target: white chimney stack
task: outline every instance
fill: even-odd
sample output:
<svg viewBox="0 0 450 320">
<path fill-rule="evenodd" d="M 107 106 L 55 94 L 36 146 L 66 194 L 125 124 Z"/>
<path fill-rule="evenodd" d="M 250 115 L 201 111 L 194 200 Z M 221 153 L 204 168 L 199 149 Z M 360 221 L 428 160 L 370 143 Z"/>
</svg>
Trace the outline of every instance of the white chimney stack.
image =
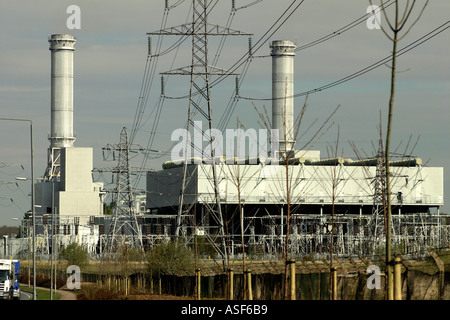
<svg viewBox="0 0 450 320">
<path fill-rule="evenodd" d="M 271 50 L 272 62 L 272 129 L 279 129 L 279 149 L 280 153 L 292 152 L 295 144 L 294 127 L 294 101 L 293 97 L 294 93 L 294 59 L 296 46 L 294 42 L 289 40 L 275 40 L 270 46 Z"/>
<path fill-rule="evenodd" d="M 76 41 L 74 35 L 64 34 L 54 34 L 49 37 L 51 56 L 51 131 L 49 139 L 52 148 L 72 147 L 75 140 L 73 132 L 73 59 L 74 45 Z"/>
<path fill-rule="evenodd" d="M 75 139 L 73 129 L 73 60 L 74 46 L 76 39 L 73 35 L 65 34 L 53 34 L 47 39 L 50 44 L 49 50 L 51 51 L 51 130 L 49 136 L 50 145 L 48 156 L 48 164 L 45 176 L 48 180 L 60 176 L 60 160 L 61 148 L 73 147 Z"/>
</svg>

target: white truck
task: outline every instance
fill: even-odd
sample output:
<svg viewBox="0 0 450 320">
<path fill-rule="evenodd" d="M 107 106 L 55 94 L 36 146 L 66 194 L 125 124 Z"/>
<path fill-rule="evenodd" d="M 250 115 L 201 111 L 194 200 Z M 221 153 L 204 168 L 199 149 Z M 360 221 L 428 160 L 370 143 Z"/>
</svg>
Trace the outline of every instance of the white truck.
<svg viewBox="0 0 450 320">
<path fill-rule="evenodd" d="M 9 299 L 11 300 L 15 298 L 19 298 L 20 294 L 19 283 L 20 272 L 19 265 L 19 260 L 4 259 L 0 259 L 0 298 L 5 299 Z"/>
</svg>

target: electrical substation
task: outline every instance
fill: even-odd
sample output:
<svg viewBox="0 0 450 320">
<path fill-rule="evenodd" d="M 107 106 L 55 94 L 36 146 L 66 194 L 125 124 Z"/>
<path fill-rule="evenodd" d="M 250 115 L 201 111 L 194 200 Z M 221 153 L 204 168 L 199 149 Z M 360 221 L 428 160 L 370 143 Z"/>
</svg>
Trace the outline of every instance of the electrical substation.
<svg viewBox="0 0 450 320">
<path fill-rule="evenodd" d="M 36 203 L 36 234 L 32 235 L 30 212 L 26 213 L 22 225 L 24 237 L 9 241 L 8 255 L 27 256 L 30 251 L 30 237 L 36 238 L 36 253 L 44 257 L 72 242 L 80 243 L 94 260 L 114 254 L 123 246 L 143 251 L 162 241 L 181 241 L 192 248 L 196 236 L 213 249 L 213 259 L 241 258 L 243 251 L 254 259 L 277 259 L 282 256 L 288 240 L 290 253 L 293 258 L 309 256 L 319 259 L 329 258 L 331 240 L 334 254 L 339 257 L 374 257 L 384 250 L 386 221 L 385 217 L 386 197 L 390 194 L 392 206 L 392 243 L 407 257 L 427 256 L 427 247 L 448 247 L 450 240 L 450 217 L 440 212 L 444 202 L 444 168 L 425 166 L 421 158 L 406 154 L 390 162 L 391 191 L 386 191 L 384 151 L 381 139 L 376 153 L 369 157 L 323 156 L 318 149 L 297 147 L 296 116 L 300 111 L 294 109 L 296 42 L 289 40 L 273 40 L 263 48 L 270 56 L 272 72 L 271 118 L 267 114 L 266 131 L 279 135 L 260 135 L 258 129 L 234 130 L 230 140 L 235 143 L 229 148 L 215 147 L 199 150 L 194 140 L 185 139 L 180 158 L 159 163 L 159 171 L 132 167 L 129 156 L 132 151 L 146 153 L 146 148 L 133 144 L 134 130 L 123 129 L 116 143 L 112 140 L 102 151 L 114 154 L 115 165 L 110 168 L 93 168 L 93 148 L 76 148 L 73 127 L 73 61 L 76 57 L 75 37 L 67 34 L 54 34 L 49 37 L 51 60 L 51 128 L 49 136 L 48 163 L 46 171 L 35 185 Z M 192 64 L 162 72 L 162 88 L 168 77 L 184 77 L 189 96 L 182 107 L 186 114 L 186 133 L 199 134 L 201 143 L 208 142 L 212 147 L 218 140 L 211 133 L 214 127 L 211 78 L 236 77 L 236 98 L 241 80 L 236 69 L 225 70 L 210 63 L 207 40 L 211 37 L 249 37 L 249 49 L 245 56 L 246 64 L 253 59 L 252 34 L 208 22 L 210 0 L 191 0 L 192 21 L 188 23 L 148 33 L 149 61 L 160 53 L 151 53 L 151 37 L 174 37 L 189 38 L 192 42 Z M 110 172 L 114 178 L 114 187 L 108 190 L 103 182 L 94 181 L 93 175 L 99 172 Z M 135 192 L 132 171 L 145 180 L 146 192 Z M 114 204 L 111 215 L 104 215 L 104 202 L 108 194 Z M 243 153 L 236 152 L 239 143 L 250 147 Z M 198 120 L 207 126 L 206 131 L 197 126 Z M 230 103 L 238 104 L 238 97 Z"/>
</svg>

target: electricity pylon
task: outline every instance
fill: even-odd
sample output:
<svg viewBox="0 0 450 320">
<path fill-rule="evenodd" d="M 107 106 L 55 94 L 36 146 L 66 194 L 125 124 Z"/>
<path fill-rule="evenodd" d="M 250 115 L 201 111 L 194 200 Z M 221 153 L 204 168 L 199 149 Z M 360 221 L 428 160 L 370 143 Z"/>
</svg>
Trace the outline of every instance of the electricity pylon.
<svg viewBox="0 0 450 320">
<path fill-rule="evenodd" d="M 148 33 L 148 35 L 179 36 L 189 36 L 192 40 L 191 65 L 161 73 L 165 75 L 190 75 L 190 85 L 187 124 L 187 131 L 200 129 L 194 126 L 194 114 L 199 114 L 202 119 L 206 119 L 211 133 L 212 125 L 212 114 L 210 76 L 223 76 L 234 75 L 230 72 L 208 64 L 208 37 L 213 36 L 251 36 L 251 34 L 208 23 L 208 15 L 212 9 L 213 0 L 192 0 L 192 22 L 174 27 L 167 28 L 159 31 Z M 207 212 L 213 219 L 218 230 L 214 233 L 210 232 L 206 234 L 209 241 L 226 261 L 226 250 L 224 224 L 218 188 L 217 174 L 216 170 L 214 148 L 211 148 L 211 154 L 203 154 L 204 159 L 210 160 L 212 173 L 211 181 L 214 192 L 214 203 L 206 204 Z M 176 237 L 182 237 L 186 240 L 194 234 L 187 234 L 187 229 L 198 222 L 192 220 L 193 213 L 192 208 L 197 200 L 196 195 L 191 203 L 186 204 L 186 188 L 192 176 L 196 172 L 188 169 L 188 165 L 191 159 L 187 159 L 188 152 L 185 152 L 186 159 L 184 159 L 183 172 L 179 201 L 176 230 Z M 212 135 L 208 136 L 201 132 L 202 137 L 212 145 Z M 199 148 L 186 139 L 186 151 L 191 147 Z M 211 224 L 207 230 L 212 230 Z M 221 243 L 220 248 L 216 243 Z"/>
<path fill-rule="evenodd" d="M 373 229 L 374 240 L 377 241 L 378 237 L 383 234 L 384 236 L 384 229 L 379 227 L 385 225 L 385 219 L 384 215 L 385 211 L 386 191 L 385 174 L 386 168 L 384 159 L 383 144 L 380 137 L 379 144 L 378 153 L 376 157 L 376 172 L 374 180 L 374 192 L 373 199 L 372 216 L 375 220 L 374 231 Z"/>
<path fill-rule="evenodd" d="M 105 252 L 110 253 L 116 253 L 121 246 L 125 245 L 131 249 L 143 250 L 142 234 L 141 227 L 137 220 L 135 207 L 133 204 L 135 197 L 131 186 L 130 171 L 130 151 L 135 150 L 129 143 L 125 126 L 120 133 L 120 144 L 110 145 L 104 148 L 114 153 L 118 153 L 118 166 L 111 171 L 116 174 L 116 187 L 112 190 L 114 207 L 106 241 L 106 248 Z M 137 149 L 142 152 L 142 147 Z"/>
</svg>

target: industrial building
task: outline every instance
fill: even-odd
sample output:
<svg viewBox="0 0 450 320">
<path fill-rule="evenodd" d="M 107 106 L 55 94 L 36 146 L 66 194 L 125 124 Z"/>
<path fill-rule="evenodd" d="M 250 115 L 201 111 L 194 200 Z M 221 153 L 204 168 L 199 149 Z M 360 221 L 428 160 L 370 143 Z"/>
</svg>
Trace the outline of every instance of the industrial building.
<svg viewBox="0 0 450 320">
<path fill-rule="evenodd" d="M 51 56 L 51 97 L 49 142 L 47 167 L 43 176 L 34 184 L 35 200 L 36 240 L 36 251 L 43 254 L 49 254 L 52 249 L 52 234 L 58 237 L 57 248 L 75 242 L 84 244 L 92 253 L 95 249 L 99 238 L 100 227 L 94 223 L 96 218 L 103 215 L 103 199 L 104 195 L 102 182 L 93 182 L 92 178 L 93 162 L 93 149 L 84 147 L 80 148 L 74 146 L 75 138 L 73 127 L 73 80 L 74 76 L 73 57 L 75 49 L 76 38 L 69 34 L 53 34 L 48 39 Z M 22 253 L 29 251 L 29 241 L 25 237 L 9 244 Z M 27 212 L 22 225 L 22 234 L 32 236 L 31 212 Z"/>
<path fill-rule="evenodd" d="M 352 159 L 340 157 L 322 157 L 319 150 L 296 150 L 296 144 L 293 101 L 295 42 L 287 40 L 274 41 L 270 44 L 272 60 L 272 129 L 279 133 L 278 138 L 265 145 L 265 153 L 243 158 L 228 154 L 215 157 L 173 159 L 162 164 L 162 170 L 147 172 L 146 197 L 131 193 L 129 180 L 129 164 L 127 159 L 118 174 L 126 178 L 121 183 L 118 175 L 118 186 L 127 196 L 116 204 L 112 217 L 103 215 L 104 184 L 92 180 L 92 148 L 74 148 L 75 135 L 73 131 L 73 58 L 75 39 L 72 35 L 56 34 L 49 38 L 51 57 L 51 131 L 49 136 L 48 165 L 43 178 L 35 184 L 36 204 L 36 251 L 45 256 L 52 251 L 52 234 L 57 248 L 75 242 L 82 244 L 93 257 L 100 257 L 111 245 L 113 236 L 118 243 L 138 244 L 139 248 L 146 249 L 160 241 L 180 238 L 192 245 L 194 236 L 204 237 L 217 250 L 217 258 L 223 257 L 226 249 L 231 257 L 239 257 L 243 250 L 257 258 L 277 258 L 283 253 L 288 234 L 292 257 L 314 255 L 318 258 L 328 256 L 332 237 L 334 241 L 334 252 L 340 256 L 374 255 L 383 246 L 385 193 L 383 178 L 385 166 L 381 153 L 369 159 Z M 423 167 L 421 158 L 407 158 L 390 162 L 391 170 L 392 224 L 393 242 L 401 247 L 406 256 L 424 255 L 427 246 L 441 247 L 450 244 L 449 219 L 438 211 L 443 204 L 443 167 Z M 26 253 L 30 250 L 29 236 L 10 243 L 10 253 Z M 242 137 L 259 150 L 266 141 L 254 141 L 254 135 L 245 130 Z M 31 219 L 24 219 L 24 235 L 31 236 Z"/>
<path fill-rule="evenodd" d="M 263 157 L 240 159 L 227 155 L 215 158 L 214 164 L 207 158 L 202 159 L 188 158 L 174 159 L 163 164 L 163 170 L 147 173 L 147 209 L 152 213 L 177 219 L 167 219 L 167 225 L 159 231 L 167 236 L 176 234 L 191 242 L 194 234 L 209 237 L 211 241 L 219 243 L 215 237 L 223 228 L 232 254 L 242 252 L 242 235 L 246 249 L 263 256 L 280 254 L 284 248 L 288 230 L 292 255 L 329 254 L 332 219 L 336 226 L 335 237 L 335 250 L 337 254 L 352 256 L 363 254 L 373 255 L 384 240 L 383 185 L 383 158 L 379 156 L 368 159 L 321 158 L 319 150 L 295 150 L 293 89 L 295 45 L 291 40 L 272 41 L 272 129 L 279 129 L 278 153 L 272 152 L 268 160 Z M 404 244 L 405 253 L 416 254 L 428 245 L 441 245 L 448 243 L 449 237 L 446 218 L 439 215 L 439 209 L 443 204 L 443 167 L 423 167 L 420 158 L 406 158 L 391 162 L 391 192 L 394 217 L 392 223 L 395 242 Z M 212 218 L 217 207 L 217 195 L 222 211 L 222 222 Z M 244 132 L 249 141 L 249 145 L 259 143 Z M 287 231 L 287 213 L 288 209 L 290 213 L 290 227 Z M 428 214 L 435 209 L 438 215 Z M 189 181 L 183 189 L 183 180 Z M 214 166 L 217 184 L 214 183 Z"/>
<path fill-rule="evenodd" d="M 336 223 L 346 224 L 342 236 L 349 236 L 349 232 L 353 229 L 351 236 L 364 236 L 364 241 L 372 242 L 384 233 L 383 213 L 381 207 L 374 211 L 374 202 L 376 171 L 376 166 L 365 165 L 364 161 L 336 160 L 336 165 L 323 165 L 320 160 L 311 161 L 301 159 L 297 164 L 287 167 L 283 165 L 238 165 L 218 164 L 219 195 L 230 238 L 239 243 L 241 218 L 245 231 L 245 238 L 265 248 L 271 252 L 282 247 L 282 239 L 286 232 L 286 217 L 288 202 L 291 208 L 291 234 L 299 236 L 303 233 L 305 238 L 313 239 L 315 234 L 319 236 L 330 235 L 331 215 L 335 215 Z M 392 198 L 394 221 L 393 225 L 396 236 L 408 231 L 413 235 L 415 227 L 421 227 L 424 219 L 429 220 L 431 209 L 436 208 L 438 213 L 443 203 L 443 168 L 421 167 L 419 158 L 409 161 L 403 161 L 392 167 L 393 180 L 392 189 Z M 184 204 L 190 208 L 190 218 L 183 222 L 184 232 L 192 234 L 195 222 L 197 229 L 207 233 L 214 231 L 218 226 L 211 225 L 207 214 L 215 202 L 210 164 L 190 164 L 188 167 L 190 180 L 186 193 Z M 148 193 L 147 208 L 157 214 L 176 215 L 179 203 L 179 195 L 183 173 L 183 166 L 148 173 L 147 182 Z M 436 229 L 447 222 L 436 217 L 432 221 Z M 407 229 L 415 218 L 413 230 Z M 242 217 L 236 213 L 240 204 Z M 288 170 L 288 179 L 286 184 L 286 170 Z M 286 192 L 289 187 L 289 200 Z M 268 244 L 269 240 L 277 243 Z"/>
<path fill-rule="evenodd" d="M 51 131 L 49 135 L 48 163 L 46 171 L 42 179 L 35 186 L 35 199 L 37 216 L 54 213 L 58 216 L 71 220 L 72 227 L 89 222 L 90 217 L 103 214 L 103 206 L 101 189 L 104 184 L 92 182 L 93 156 L 93 148 L 74 148 L 75 137 L 73 127 L 73 61 L 74 47 L 76 40 L 74 36 L 66 34 L 54 34 L 49 37 L 51 56 Z"/>
</svg>

